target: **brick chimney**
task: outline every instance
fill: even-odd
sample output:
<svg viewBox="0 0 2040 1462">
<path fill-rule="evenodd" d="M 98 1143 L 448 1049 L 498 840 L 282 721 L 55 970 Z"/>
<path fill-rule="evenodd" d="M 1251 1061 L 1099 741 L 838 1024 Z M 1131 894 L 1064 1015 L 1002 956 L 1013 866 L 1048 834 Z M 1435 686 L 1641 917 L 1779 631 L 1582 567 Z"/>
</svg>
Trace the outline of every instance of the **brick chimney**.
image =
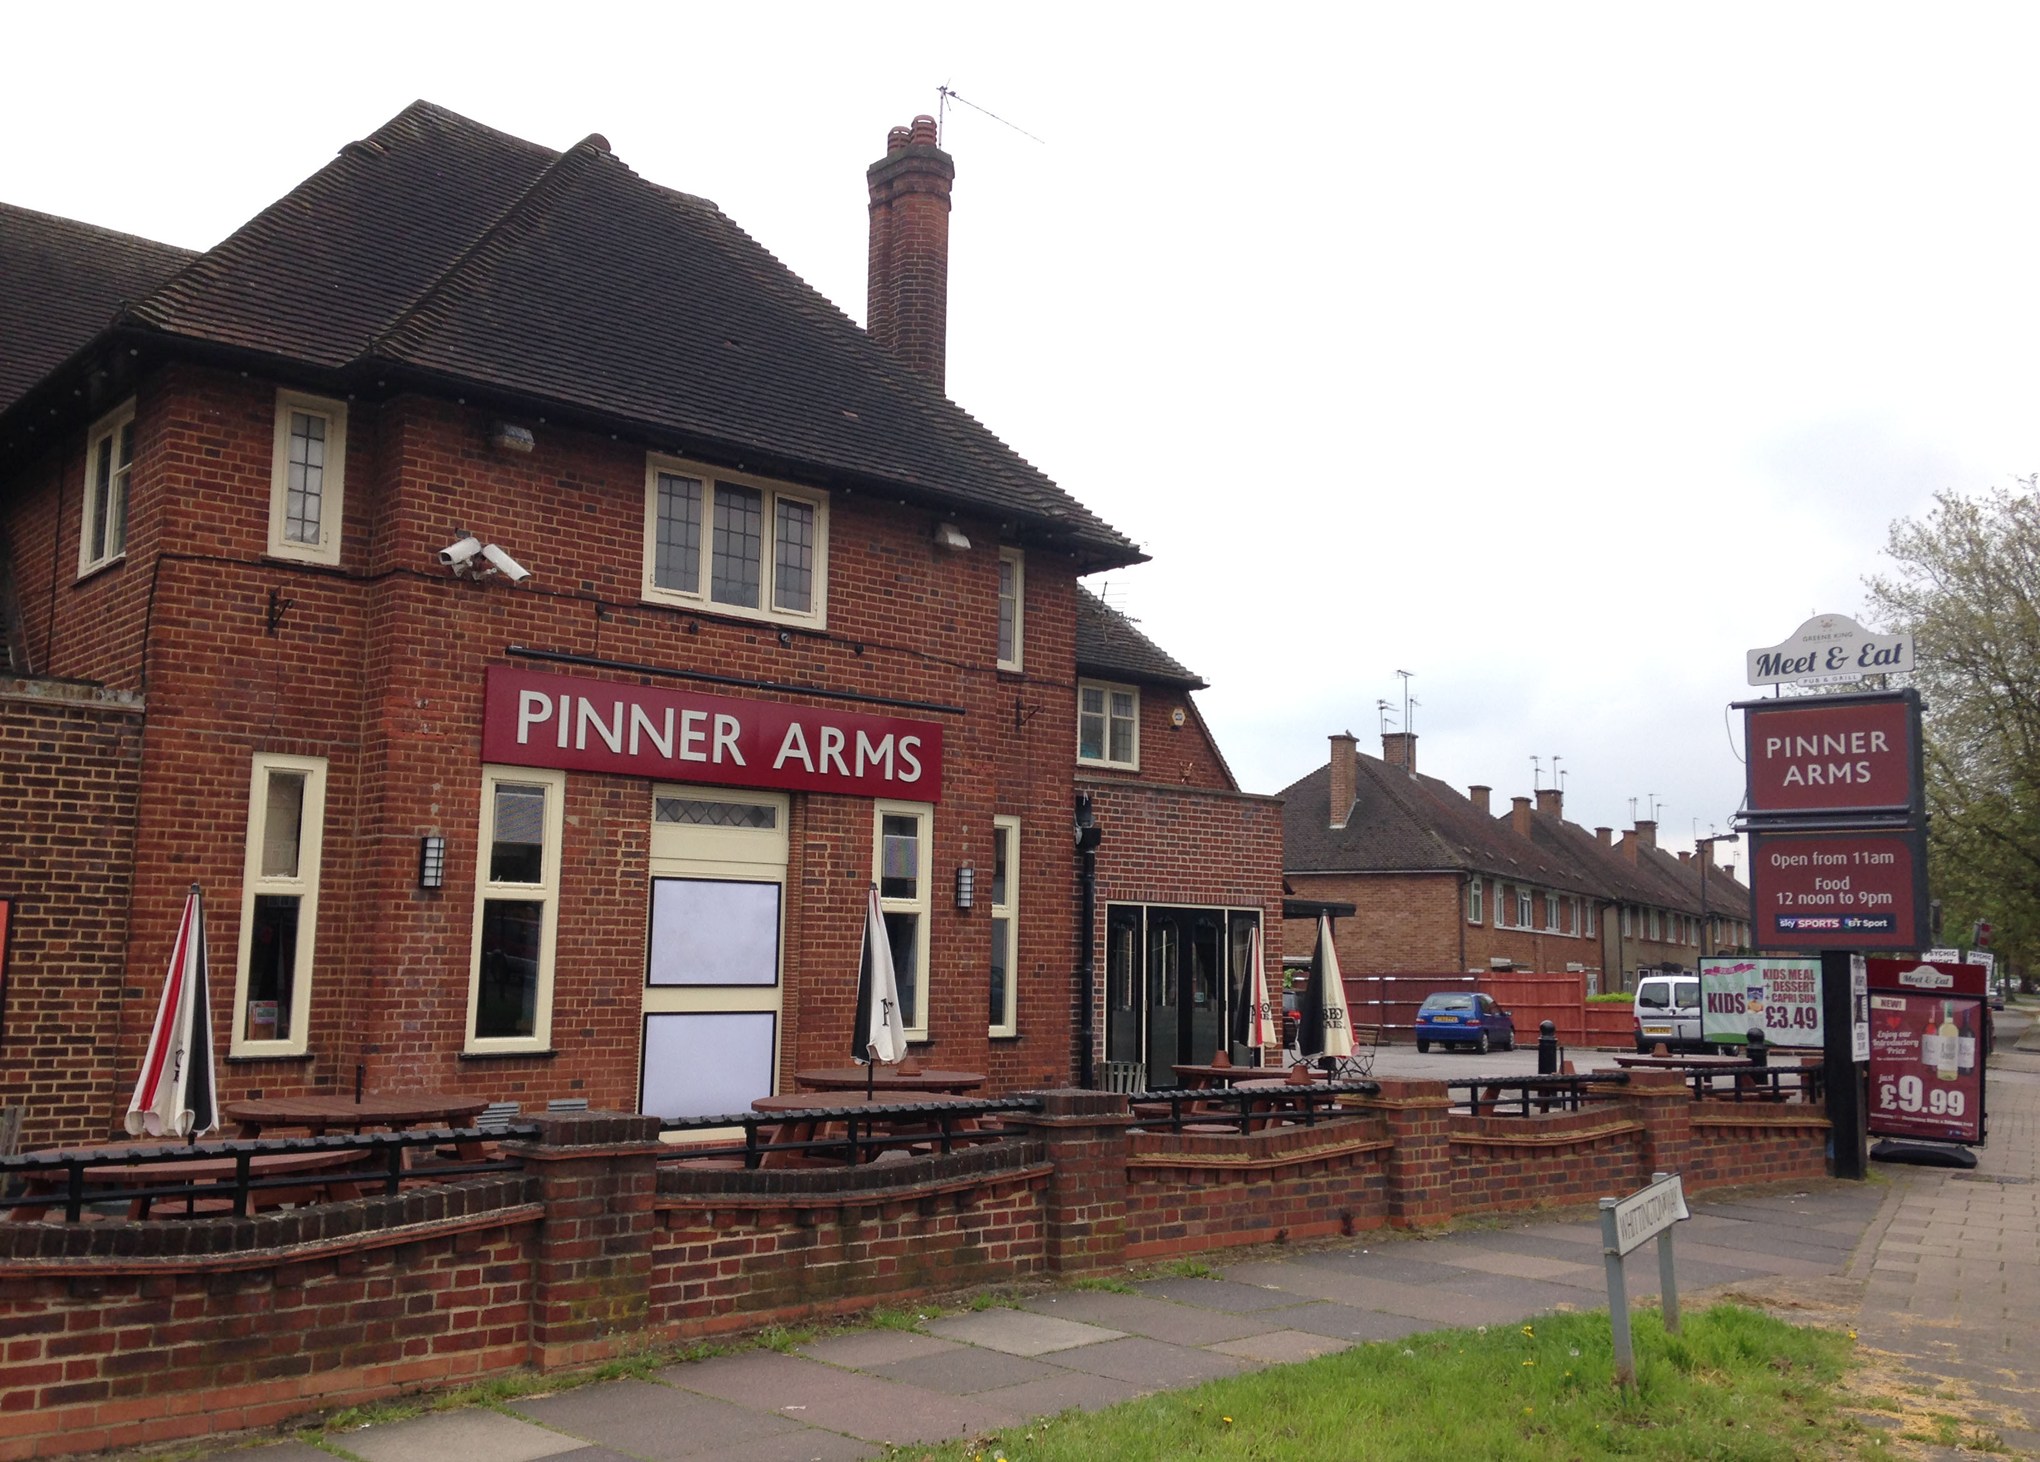
<svg viewBox="0 0 2040 1462">
<path fill-rule="evenodd" d="M 1330 762 L 1329 825 L 1335 829 L 1345 827 L 1356 794 L 1357 778 L 1357 738 L 1350 731 L 1330 735 Z"/>
<path fill-rule="evenodd" d="M 1654 820 L 1638 820 L 1628 835 L 1633 838 L 1644 848 L 1656 849 L 1656 825 Z"/>
<path fill-rule="evenodd" d="M 1531 837 L 1531 798 L 1518 796 L 1512 798 L 1511 824 L 1514 832 L 1521 837 L 1527 838 Z"/>
<path fill-rule="evenodd" d="M 1555 817 L 1562 817 L 1562 790 L 1555 788 L 1538 788 L 1536 792 L 1536 803 L 1538 812 L 1549 814 Z"/>
<path fill-rule="evenodd" d="M 1384 732 L 1382 737 L 1383 749 L 1383 761 L 1388 765 L 1398 767 L 1415 774 L 1415 743 L 1417 738 L 1414 733 L 1400 732 Z"/>
<path fill-rule="evenodd" d="M 1613 829 L 1607 826 L 1597 826 L 1594 831 L 1599 844 L 1605 847 L 1612 847 Z"/>
<path fill-rule="evenodd" d="M 1468 795 L 1475 808 L 1484 816 L 1491 816 L 1491 789 L 1488 785 L 1474 784 L 1469 786 Z"/>
<path fill-rule="evenodd" d="M 891 129 L 885 157 L 867 170 L 870 204 L 867 312 L 866 330 L 879 344 L 942 390 L 945 376 L 948 235 L 954 168 L 952 158 L 937 146 L 935 119 L 922 114 L 909 126 Z"/>
</svg>

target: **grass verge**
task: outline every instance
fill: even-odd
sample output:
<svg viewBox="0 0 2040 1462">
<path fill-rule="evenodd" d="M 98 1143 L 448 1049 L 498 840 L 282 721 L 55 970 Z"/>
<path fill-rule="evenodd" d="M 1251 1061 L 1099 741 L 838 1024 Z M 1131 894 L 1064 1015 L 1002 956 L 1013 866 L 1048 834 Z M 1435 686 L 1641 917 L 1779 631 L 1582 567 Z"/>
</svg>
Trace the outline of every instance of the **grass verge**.
<svg viewBox="0 0 2040 1462">
<path fill-rule="evenodd" d="M 1394 1459 L 1398 1462 L 1575 1459 L 1734 1459 L 1739 1462 L 1888 1457 L 1888 1439 L 1844 1414 L 1838 1384 L 1852 1363 L 1852 1341 L 1842 1332 L 1798 1327 L 1740 1306 L 1721 1305 L 1686 1317 L 1682 1335 L 1667 1336 L 1655 1311 L 1633 1316 L 1640 1383 L 1628 1394 L 1614 1388 L 1612 1347 L 1606 1315 L 1564 1313 L 1525 1325 L 1427 1333 L 1133 1401 L 1098 1413 L 1077 1413 L 938 1448 L 906 1448 L 893 1455 L 928 1462 L 1128 1462 L 1253 1459 L 1258 1462 Z"/>
</svg>

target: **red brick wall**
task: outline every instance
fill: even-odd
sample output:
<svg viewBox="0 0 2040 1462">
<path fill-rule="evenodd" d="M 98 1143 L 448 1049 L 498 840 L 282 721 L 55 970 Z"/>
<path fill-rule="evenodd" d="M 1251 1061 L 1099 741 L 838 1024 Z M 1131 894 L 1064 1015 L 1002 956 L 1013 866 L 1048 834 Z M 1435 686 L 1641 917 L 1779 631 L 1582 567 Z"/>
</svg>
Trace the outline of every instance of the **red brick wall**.
<svg viewBox="0 0 2040 1462">
<path fill-rule="evenodd" d="M 1578 1112 L 1545 1114 L 1531 1118 L 1453 1116 L 1451 1124 L 1453 1206 L 1461 1213 L 1498 1212 L 1592 1202 L 1603 1196 L 1620 1196 L 1648 1181 L 1638 1123 L 1619 1107 L 1603 1106 Z"/>
<path fill-rule="evenodd" d="M 118 1038 L 141 760 L 141 705 L 137 699 L 44 682 L 0 680 L 0 870 L 0 897 L 11 900 L 8 955 L 0 997 L 0 1106 L 24 1107 L 23 1142 L 27 1147 L 86 1140 L 118 1126 L 139 1065 L 122 1064 Z M 126 1001 L 153 1011 L 160 973 Z"/>
<path fill-rule="evenodd" d="M 1293 1127 L 1246 1134 L 1175 1134 L 1136 1131 L 1131 1142 L 1125 1192 L 1126 1258 L 1153 1259 L 1246 1244 L 1279 1242 L 1354 1233 L 1383 1226 L 1388 1219 L 1387 1133 L 1380 1121 L 1361 1119 L 1312 1128 Z"/>
</svg>

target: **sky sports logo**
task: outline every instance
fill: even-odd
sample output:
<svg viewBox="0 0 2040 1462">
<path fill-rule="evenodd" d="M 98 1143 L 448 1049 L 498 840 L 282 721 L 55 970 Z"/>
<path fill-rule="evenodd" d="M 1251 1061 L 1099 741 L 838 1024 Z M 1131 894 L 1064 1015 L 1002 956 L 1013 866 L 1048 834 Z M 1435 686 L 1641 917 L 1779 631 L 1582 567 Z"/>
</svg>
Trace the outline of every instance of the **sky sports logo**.
<svg viewBox="0 0 2040 1462">
<path fill-rule="evenodd" d="M 1782 915 L 1776 918 L 1776 927 L 1782 932 L 1826 932 L 1845 931 L 1863 933 L 1891 933 L 1896 931 L 1897 921 L 1895 914 L 1879 915 L 1822 916 Z"/>
</svg>

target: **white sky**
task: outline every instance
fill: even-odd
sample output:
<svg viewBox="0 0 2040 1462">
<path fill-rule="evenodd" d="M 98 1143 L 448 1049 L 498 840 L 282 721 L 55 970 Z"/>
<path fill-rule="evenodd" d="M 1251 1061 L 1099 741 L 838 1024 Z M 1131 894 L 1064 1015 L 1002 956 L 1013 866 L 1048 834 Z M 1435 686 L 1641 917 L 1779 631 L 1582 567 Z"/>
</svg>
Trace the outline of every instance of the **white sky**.
<svg viewBox="0 0 2040 1462">
<path fill-rule="evenodd" d="M 1743 695 L 1744 650 L 1778 642 L 1814 611 L 1857 614 L 1891 519 L 1925 511 L 1936 488 L 1979 489 L 2040 467 L 2040 271 L 2034 267 L 2040 10 L 1980 5 L 801 6 L 769 6 L 353 5 L 341 14 L 213 5 L 56 7 L 10 15 L 11 79 L 0 93 L 0 199 L 203 248 L 419 96 L 553 148 L 599 131 L 640 175 L 708 197 L 855 318 L 863 318 L 867 165 L 942 83 L 1046 140 L 1041 145 L 967 108 L 952 110 L 943 141 L 957 160 L 948 359 L 950 394 L 1156 560 L 1112 577 L 1112 600 L 1213 686 L 1200 701 L 1244 786 L 1271 792 L 1325 760 L 1327 732 L 1350 728 L 1370 746 L 1409 669 L 1423 771 L 1528 793 L 1533 757 L 1562 756 L 1570 816 L 1626 827 L 1634 800 L 1656 794 L 1667 845 L 1727 824 L 1743 787 L 1723 708 Z"/>
</svg>

